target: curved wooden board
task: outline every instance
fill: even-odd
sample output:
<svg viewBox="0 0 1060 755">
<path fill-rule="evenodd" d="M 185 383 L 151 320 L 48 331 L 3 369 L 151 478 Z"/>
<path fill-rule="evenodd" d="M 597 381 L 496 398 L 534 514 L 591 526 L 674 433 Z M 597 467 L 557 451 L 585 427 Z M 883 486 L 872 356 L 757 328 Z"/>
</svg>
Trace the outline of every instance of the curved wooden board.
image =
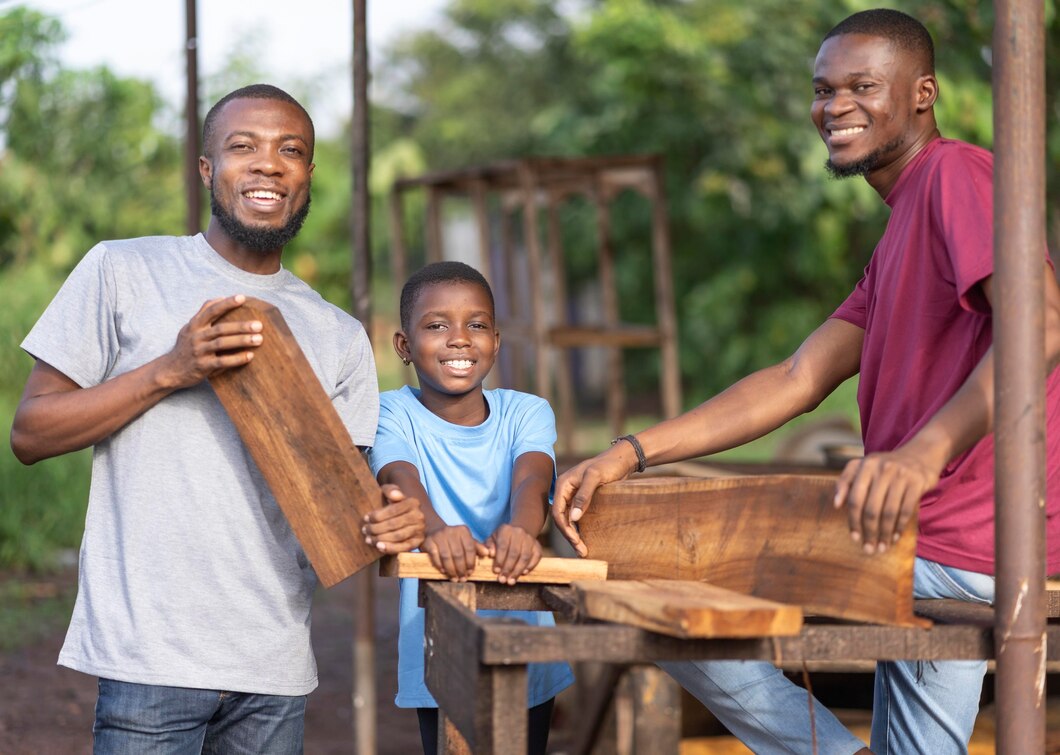
<svg viewBox="0 0 1060 755">
<path fill-rule="evenodd" d="M 609 562 L 609 579 L 659 579 L 697 580 L 764 599 L 801 606 L 806 613 L 905 626 L 923 626 L 927 623 L 913 614 L 912 586 L 916 521 L 911 521 L 899 542 L 882 555 L 868 555 L 850 538 L 845 511 L 833 508 L 834 476 L 763 475 L 717 479 L 645 478 L 614 483 L 601 487 L 578 525 L 591 557 Z"/>
<path fill-rule="evenodd" d="M 250 297 L 244 304 L 228 313 L 219 321 L 257 319 L 263 323 L 263 342 L 248 365 L 220 373 L 209 380 L 269 486 L 322 583 L 328 588 L 378 559 L 383 554 L 366 544 L 360 530 L 364 515 L 382 504 L 380 488 L 277 307 Z"/>
</svg>

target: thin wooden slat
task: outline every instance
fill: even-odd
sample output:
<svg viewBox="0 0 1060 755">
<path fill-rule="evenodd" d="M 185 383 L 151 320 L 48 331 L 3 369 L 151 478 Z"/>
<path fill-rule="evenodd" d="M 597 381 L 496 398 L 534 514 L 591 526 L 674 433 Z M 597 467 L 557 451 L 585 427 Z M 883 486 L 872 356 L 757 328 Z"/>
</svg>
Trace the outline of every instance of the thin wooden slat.
<svg viewBox="0 0 1060 755">
<path fill-rule="evenodd" d="M 541 559 L 535 568 L 519 579 L 519 583 L 556 584 L 568 584 L 576 580 L 605 580 L 607 576 L 607 563 L 601 560 L 545 557 Z M 380 576 L 387 577 L 414 578 L 429 580 L 448 580 L 446 576 L 432 565 L 428 553 L 402 553 L 382 558 L 379 565 Z M 493 571 L 493 559 L 487 556 L 479 558 L 468 582 L 497 582 L 497 576 Z"/>
<path fill-rule="evenodd" d="M 658 580 L 589 582 L 574 582 L 573 587 L 578 597 L 580 616 L 635 626 L 675 637 L 698 638 L 789 636 L 798 634 L 802 625 L 802 611 L 799 607 L 769 601 L 699 582 Z"/>
<path fill-rule="evenodd" d="M 209 380 L 269 486 L 322 583 L 329 588 L 379 558 L 381 552 L 367 545 L 360 531 L 364 515 L 383 504 L 379 487 L 278 309 L 267 303 L 250 297 L 244 304 L 223 316 L 220 321 L 259 319 L 263 324 L 263 341 L 247 365 L 217 374 Z"/>
<path fill-rule="evenodd" d="M 900 541 L 883 554 L 867 555 L 849 536 L 846 511 L 833 508 L 834 476 L 765 475 L 750 477 L 714 479 L 663 478 L 637 479 L 602 486 L 578 525 L 591 557 L 608 561 L 611 579 L 674 579 L 702 581 L 742 593 L 801 607 L 808 613 L 904 626 L 924 626 L 930 622 L 913 614 L 912 585 L 916 522 L 911 520 Z"/>
<path fill-rule="evenodd" d="M 593 346 L 637 348 L 646 348 L 659 346 L 662 341 L 662 336 L 657 328 L 649 326 L 615 324 L 608 326 L 575 326 L 563 325 L 550 329 L 549 336 L 554 345 L 567 348 Z"/>
</svg>

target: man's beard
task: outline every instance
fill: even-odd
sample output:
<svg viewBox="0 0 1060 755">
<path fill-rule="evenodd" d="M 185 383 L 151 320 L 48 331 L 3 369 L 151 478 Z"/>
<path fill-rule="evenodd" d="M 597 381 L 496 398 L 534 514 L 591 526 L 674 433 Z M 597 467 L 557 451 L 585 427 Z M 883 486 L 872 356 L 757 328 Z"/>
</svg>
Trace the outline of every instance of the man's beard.
<svg viewBox="0 0 1060 755">
<path fill-rule="evenodd" d="M 215 192 L 210 191 L 211 212 L 222 228 L 233 241 L 255 252 L 264 253 L 280 250 L 298 234 L 310 210 L 310 197 L 308 193 L 302 207 L 290 217 L 288 221 L 280 228 L 251 226 L 242 223 L 223 206 L 217 198 Z"/>
<path fill-rule="evenodd" d="M 901 146 L 903 140 L 899 137 L 887 144 L 873 151 L 861 158 L 845 165 L 837 165 L 830 159 L 826 160 L 825 167 L 832 178 L 839 179 L 866 175 L 880 167 L 883 157 L 897 149 Z"/>
</svg>

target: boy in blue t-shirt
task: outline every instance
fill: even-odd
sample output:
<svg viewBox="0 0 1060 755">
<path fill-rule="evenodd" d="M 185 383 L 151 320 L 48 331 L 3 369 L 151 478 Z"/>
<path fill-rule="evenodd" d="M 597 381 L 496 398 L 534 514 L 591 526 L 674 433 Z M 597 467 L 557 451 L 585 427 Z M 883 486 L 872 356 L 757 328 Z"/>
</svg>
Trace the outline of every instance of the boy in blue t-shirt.
<svg viewBox="0 0 1060 755">
<path fill-rule="evenodd" d="M 414 364 L 420 388 L 406 387 L 380 395 L 380 420 L 370 462 L 380 484 L 395 483 L 406 495 L 421 500 L 427 535 L 420 549 L 429 554 L 432 564 L 454 581 L 466 581 L 479 556 L 492 556 L 499 583 L 513 584 L 537 564 L 542 554 L 537 538 L 545 522 L 555 477 L 555 419 L 549 404 L 541 398 L 511 390 L 484 390 L 482 384 L 493 366 L 500 346 L 491 287 L 478 271 L 460 262 L 440 262 L 424 267 L 409 278 L 401 293 L 401 330 L 394 335 L 394 349 L 405 364 Z M 437 705 L 424 684 L 424 610 L 417 606 L 418 580 L 404 579 L 401 584 L 398 689 L 397 706 L 417 708 L 424 751 L 434 754 L 437 744 Z M 554 696 L 574 681 L 569 667 L 564 663 L 532 664 L 528 669 L 529 753 L 545 753 Z M 552 614 L 540 612 L 488 612 L 542 626 L 553 626 Z"/>
</svg>

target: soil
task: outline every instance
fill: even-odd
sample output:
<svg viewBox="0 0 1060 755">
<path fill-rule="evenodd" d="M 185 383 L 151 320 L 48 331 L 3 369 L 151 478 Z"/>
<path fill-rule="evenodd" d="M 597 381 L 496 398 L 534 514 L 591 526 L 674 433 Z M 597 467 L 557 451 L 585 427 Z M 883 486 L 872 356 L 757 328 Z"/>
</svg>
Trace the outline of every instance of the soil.
<svg viewBox="0 0 1060 755">
<path fill-rule="evenodd" d="M 97 679 L 55 664 L 65 631 L 65 627 L 25 647 L 0 655 L 0 754 L 9 755 L 90 755 Z M 313 642 L 319 669 L 319 687 L 309 696 L 306 718 L 305 751 L 308 755 L 347 755 L 353 752 L 352 695 L 352 662 L 353 580 L 317 594 L 313 610 Z M 397 620 L 397 580 L 376 579 L 376 676 L 378 755 L 403 755 L 420 751 L 417 719 L 414 711 L 395 708 L 393 701 L 396 690 Z M 76 578 L 70 573 L 55 578 L 68 583 Z"/>
</svg>

